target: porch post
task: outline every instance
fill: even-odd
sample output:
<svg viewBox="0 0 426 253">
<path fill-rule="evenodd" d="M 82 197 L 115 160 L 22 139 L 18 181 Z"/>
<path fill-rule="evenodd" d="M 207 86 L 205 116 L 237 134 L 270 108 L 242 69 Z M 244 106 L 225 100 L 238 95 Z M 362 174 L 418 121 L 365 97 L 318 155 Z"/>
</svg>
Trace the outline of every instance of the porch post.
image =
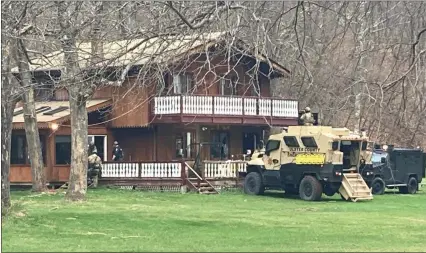
<svg viewBox="0 0 426 253">
<path fill-rule="evenodd" d="M 182 158 L 181 163 L 181 193 L 186 193 L 187 191 L 187 185 L 186 180 L 187 182 L 187 177 L 185 161 Z"/>
</svg>

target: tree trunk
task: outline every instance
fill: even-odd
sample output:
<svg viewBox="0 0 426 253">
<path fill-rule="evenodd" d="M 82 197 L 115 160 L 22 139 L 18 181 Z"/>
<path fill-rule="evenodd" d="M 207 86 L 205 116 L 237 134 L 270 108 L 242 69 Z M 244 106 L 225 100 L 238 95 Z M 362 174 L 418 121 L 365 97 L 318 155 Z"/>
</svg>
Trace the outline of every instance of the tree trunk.
<svg viewBox="0 0 426 253">
<path fill-rule="evenodd" d="M 75 89 L 71 88 L 69 90 L 69 95 L 71 123 L 71 164 L 69 185 L 65 198 L 73 201 L 84 200 L 87 188 L 88 148 L 87 150 L 88 142 L 87 132 L 88 124 L 88 119 L 86 105 L 86 100 L 79 95 L 78 92 L 72 91 Z"/>
<path fill-rule="evenodd" d="M 22 39 L 17 41 L 16 59 L 18 63 L 20 82 L 21 86 L 25 91 L 23 95 L 23 104 L 25 127 L 26 137 L 29 157 L 31 166 L 32 182 L 32 190 L 36 192 L 41 192 L 46 191 L 46 181 L 40 141 L 40 138 L 37 123 L 34 92 L 34 85 L 32 82 L 32 76 L 30 72 L 28 60 L 26 58 L 25 49 Z"/>
<path fill-rule="evenodd" d="M 1 118 L 1 158 L 2 156 L 1 165 L 1 198 L 2 204 L 1 203 L 2 215 L 3 216 L 6 214 L 8 209 L 11 205 L 10 196 L 10 180 L 9 182 L 10 167 L 11 138 L 12 132 L 13 112 L 17 101 L 8 101 L 11 94 L 3 94 L 7 92 L 4 87 L 2 87 L 2 95 Z M 5 82 L 3 80 L 3 86 L 6 86 Z"/>
<path fill-rule="evenodd" d="M 32 181 L 32 191 L 39 192 L 46 191 L 46 180 L 44 170 L 44 166 L 42 156 L 42 152 L 41 148 L 39 132 L 37 124 L 36 114 L 35 109 L 34 94 L 34 90 L 32 87 L 27 90 L 23 96 L 24 98 L 24 102 L 23 106 L 24 112 L 25 128 L 28 151 L 28 155 L 30 160 L 31 167 Z"/>
<path fill-rule="evenodd" d="M 86 195 L 87 185 L 88 153 L 88 118 L 86 106 L 86 100 L 91 95 L 86 92 L 92 88 L 87 87 L 88 83 L 82 73 L 79 65 L 78 52 L 76 46 L 76 37 L 78 34 L 78 30 L 71 21 L 71 15 L 68 8 L 73 4 L 62 2 L 56 2 L 58 9 L 58 18 L 62 33 L 61 43 L 64 54 L 64 67 L 61 73 L 61 81 L 68 91 L 70 108 L 71 134 L 71 164 L 68 189 L 65 195 L 65 199 L 75 201 L 84 200 Z"/>
<path fill-rule="evenodd" d="M 6 213 L 11 205 L 10 194 L 10 183 L 9 179 L 10 169 L 10 164 L 11 142 L 13 118 L 13 113 L 17 100 L 13 98 L 13 86 L 10 74 L 10 48 L 11 44 L 9 40 L 6 39 L 6 36 L 1 36 L 1 50 L 2 54 L 1 61 L 2 64 L 1 69 L 2 80 L 1 95 L 1 202 L 2 218 Z M 2 21 L 2 29 L 4 29 L 3 25 Z"/>
</svg>

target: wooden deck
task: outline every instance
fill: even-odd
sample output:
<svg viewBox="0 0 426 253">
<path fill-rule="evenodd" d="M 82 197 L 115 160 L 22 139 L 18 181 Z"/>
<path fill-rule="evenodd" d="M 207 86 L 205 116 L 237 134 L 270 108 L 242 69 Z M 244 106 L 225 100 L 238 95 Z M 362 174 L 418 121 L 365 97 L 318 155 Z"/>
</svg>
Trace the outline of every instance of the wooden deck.
<svg viewBox="0 0 426 253">
<path fill-rule="evenodd" d="M 190 161 L 182 161 L 154 162 L 106 162 L 103 164 L 102 175 L 99 181 L 99 185 L 110 186 L 117 186 L 127 188 L 134 188 L 149 189 L 157 191 L 179 191 L 191 188 L 190 182 L 199 180 L 191 173 L 191 169 L 188 164 Z M 196 173 L 204 180 L 207 180 L 215 189 L 241 187 L 242 183 L 242 178 L 239 173 L 246 171 L 246 162 L 239 160 L 231 160 L 229 161 L 204 161 L 202 170 Z"/>
</svg>

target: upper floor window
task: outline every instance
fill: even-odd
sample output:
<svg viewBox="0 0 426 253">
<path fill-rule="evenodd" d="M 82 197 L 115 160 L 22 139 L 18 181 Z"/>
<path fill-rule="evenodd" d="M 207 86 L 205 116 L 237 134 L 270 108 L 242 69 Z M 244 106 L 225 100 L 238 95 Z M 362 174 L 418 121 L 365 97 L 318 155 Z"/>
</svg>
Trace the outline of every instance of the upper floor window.
<svg viewBox="0 0 426 253">
<path fill-rule="evenodd" d="M 34 96 L 35 101 L 51 101 L 54 96 L 54 88 L 53 84 L 39 83 L 40 84 L 36 84 L 35 93 L 34 91 L 35 98 Z"/>
<path fill-rule="evenodd" d="M 233 76 L 229 78 L 227 77 L 221 77 L 220 79 L 220 83 L 219 87 L 220 91 L 220 95 L 236 95 L 237 93 L 236 85 L 237 83 L 237 77 L 235 76 Z"/>
<path fill-rule="evenodd" d="M 193 87 L 192 86 L 192 75 L 186 73 L 184 74 L 174 74 L 173 77 L 173 90 L 174 94 L 188 94 Z"/>
</svg>

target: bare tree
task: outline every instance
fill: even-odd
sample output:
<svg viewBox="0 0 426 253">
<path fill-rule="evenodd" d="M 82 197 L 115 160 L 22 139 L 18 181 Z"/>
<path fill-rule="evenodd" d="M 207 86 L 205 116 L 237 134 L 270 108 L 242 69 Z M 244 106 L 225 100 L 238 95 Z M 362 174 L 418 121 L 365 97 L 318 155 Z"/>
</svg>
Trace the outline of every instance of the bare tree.
<svg viewBox="0 0 426 253">
<path fill-rule="evenodd" d="M 26 49 L 24 37 L 26 33 L 33 29 L 33 25 L 27 22 L 28 18 L 27 15 L 32 12 L 28 10 L 35 6 L 29 2 L 24 2 L 21 7 L 22 11 L 20 17 L 20 22 L 16 25 L 18 30 L 20 31 L 20 36 L 14 39 L 14 45 L 13 56 L 18 67 L 18 71 L 17 78 L 23 92 L 22 96 L 25 125 L 25 129 L 28 151 L 28 155 L 30 159 L 32 179 L 32 190 L 36 192 L 42 192 L 46 190 L 46 181 L 39 134 L 36 115 L 35 100 L 35 87 L 29 65 L 29 58 L 27 49 Z M 30 18 L 37 18 L 34 16 Z"/>
</svg>

